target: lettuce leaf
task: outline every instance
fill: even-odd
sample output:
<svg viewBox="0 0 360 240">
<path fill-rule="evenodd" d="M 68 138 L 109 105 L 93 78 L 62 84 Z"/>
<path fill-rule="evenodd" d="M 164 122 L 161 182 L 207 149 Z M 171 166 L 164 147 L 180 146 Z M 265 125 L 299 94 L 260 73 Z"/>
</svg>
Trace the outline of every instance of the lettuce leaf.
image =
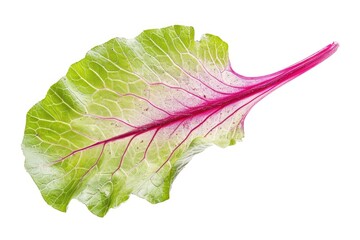
<svg viewBox="0 0 360 240">
<path fill-rule="evenodd" d="M 194 41 L 194 28 L 178 25 L 160 29 L 146 30 L 134 39 L 115 38 L 90 50 L 82 60 L 72 65 L 65 76 L 52 86 L 44 99 L 31 108 L 27 114 L 25 133 L 22 146 L 25 157 L 25 166 L 40 190 L 43 197 L 48 204 L 61 211 L 65 211 L 71 199 L 75 198 L 84 203 L 90 211 L 98 216 L 104 216 L 110 208 L 116 207 L 129 198 L 130 194 L 134 194 L 154 204 L 168 199 L 171 184 L 177 175 L 193 156 L 212 144 L 224 147 L 234 144 L 244 136 L 243 124 L 246 115 L 254 104 L 275 89 L 318 64 L 335 52 L 338 45 L 333 43 L 306 59 L 285 69 L 269 75 L 258 77 L 246 77 L 235 73 L 231 67 L 228 55 L 228 45 L 217 36 L 206 34 L 198 41 Z"/>
</svg>

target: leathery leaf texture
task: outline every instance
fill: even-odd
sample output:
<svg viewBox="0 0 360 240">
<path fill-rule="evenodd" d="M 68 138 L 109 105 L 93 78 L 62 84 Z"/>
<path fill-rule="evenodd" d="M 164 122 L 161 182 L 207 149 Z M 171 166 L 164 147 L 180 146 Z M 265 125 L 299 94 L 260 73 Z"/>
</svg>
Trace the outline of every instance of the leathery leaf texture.
<svg viewBox="0 0 360 240">
<path fill-rule="evenodd" d="M 234 72 L 230 65 L 228 54 L 228 45 L 217 36 L 206 34 L 198 41 L 194 41 L 194 28 L 185 26 L 172 26 L 160 29 L 146 30 L 134 39 L 115 38 L 90 50 L 83 59 L 71 66 L 66 75 L 50 88 L 45 98 L 30 109 L 27 115 L 26 128 L 22 146 L 25 157 L 25 166 L 40 190 L 43 197 L 48 204 L 61 211 L 65 211 L 71 199 L 76 198 L 87 206 L 90 211 L 98 216 L 104 216 L 109 209 L 117 206 L 128 199 L 131 193 L 154 203 L 161 202 L 168 199 L 171 185 L 175 177 L 193 156 L 212 144 L 224 147 L 234 144 L 243 137 L 243 123 L 246 115 L 252 106 L 270 92 L 324 60 L 336 50 L 338 45 L 333 43 L 306 59 L 285 69 L 272 74 L 259 77 L 245 77 Z"/>
</svg>

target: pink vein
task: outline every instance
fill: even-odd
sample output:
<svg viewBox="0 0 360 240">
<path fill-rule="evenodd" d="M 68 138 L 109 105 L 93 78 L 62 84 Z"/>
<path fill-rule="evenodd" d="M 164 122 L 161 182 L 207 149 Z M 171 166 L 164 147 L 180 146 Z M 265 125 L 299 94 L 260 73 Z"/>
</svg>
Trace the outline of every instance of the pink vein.
<svg viewBox="0 0 360 240">
<path fill-rule="evenodd" d="M 119 163 L 117 169 L 116 167 L 115 171 L 113 171 L 112 175 L 114 175 L 116 171 L 117 172 L 121 167 L 123 162 L 128 149 L 133 139 L 137 136 L 139 135 L 134 135 L 129 141 L 122 155 Z"/>
<path fill-rule="evenodd" d="M 305 72 L 326 59 L 336 51 L 338 47 L 338 43 L 332 43 L 316 53 L 305 59 L 289 67 L 274 74 L 267 75 L 266 80 L 243 88 L 242 90 L 216 99 L 209 100 L 197 106 L 174 114 L 157 121 L 137 127 L 137 128 L 122 134 L 103 140 L 94 143 L 85 147 L 73 151 L 67 155 L 53 162 L 55 164 L 63 161 L 69 157 L 75 154 L 94 147 L 127 138 L 128 137 L 133 136 L 131 140 L 138 135 L 154 130 L 157 130 L 185 120 L 183 119 L 189 119 L 199 115 L 211 113 L 214 109 L 221 109 L 227 106 L 235 103 L 262 92 L 268 92 L 269 89 L 273 90 Z M 271 75 L 271 79 L 267 77 Z"/>
<path fill-rule="evenodd" d="M 102 148 L 98 157 L 97 158 L 97 159 L 93 165 L 84 173 L 80 180 L 80 181 L 98 164 L 104 151 L 105 145 L 104 143 L 102 146 Z"/>
<path fill-rule="evenodd" d="M 155 137 L 160 129 L 159 127 L 158 129 L 156 129 L 147 146 L 144 152 L 143 157 L 136 165 L 138 165 L 146 159 L 146 157 L 148 150 L 150 147 Z"/>
</svg>

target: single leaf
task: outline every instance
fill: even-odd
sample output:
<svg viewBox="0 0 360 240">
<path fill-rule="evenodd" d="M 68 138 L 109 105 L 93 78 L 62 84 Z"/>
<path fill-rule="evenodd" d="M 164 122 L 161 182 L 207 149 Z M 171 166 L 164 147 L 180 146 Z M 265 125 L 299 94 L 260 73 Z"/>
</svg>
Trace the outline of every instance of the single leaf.
<svg viewBox="0 0 360 240">
<path fill-rule="evenodd" d="M 185 26 L 173 26 L 161 29 L 146 30 L 134 39 L 115 38 L 90 50 L 82 60 L 72 65 L 65 76 L 50 88 L 45 98 L 30 109 L 28 113 L 22 148 L 26 158 L 25 166 L 40 190 L 43 197 L 48 204 L 61 211 L 65 211 L 71 199 L 75 198 L 84 203 L 91 212 L 99 216 L 104 216 L 110 208 L 115 207 L 128 199 L 130 194 L 134 194 L 147 200 L 152 203 L 158 203 L 168 199 L 171 184 L 176 176 L 192 157 L 211 144 L 223 147 L 234 144 L 243 137 L 243 123 L 246 115 L 254 104 L 275 89 L 318 64 L 335 52 L 338 45 L 333 43 L 306 59 L 285 69 L 269 75 L 258 77 L 245 77 L 233 72 L 228 57 L 228 45 L 217 36 L 206 34 L 198 41 L 194 41 L 194 28 Z"/>
</svg>

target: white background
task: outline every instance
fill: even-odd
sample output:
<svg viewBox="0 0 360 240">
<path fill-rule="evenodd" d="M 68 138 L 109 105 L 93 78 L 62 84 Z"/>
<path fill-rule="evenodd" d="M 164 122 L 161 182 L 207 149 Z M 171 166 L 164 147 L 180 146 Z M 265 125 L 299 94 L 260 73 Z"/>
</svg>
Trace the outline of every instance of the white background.
<svg viewBox="0 0 360 240">
<path fill-rule="evenodd" d="M 39 1 L 13 0 L 0 2 L 0 45 L 1 117 L 0 214 L 1 222 L 0 239 L 158 239 L 349 239 L 360 239 L 360 165 L 359 140 L 360 136 L 359 77 L 360 64 L 359 9 L 355 1 L 316 1 L 312 0 L 292 1 L 228 1 L 224 0 L 210 1 L 181 0 L 173 1 Z M 170 201 L 153 205 L 134 196 L 118 208 L 110 210 L 104 218 L 95 217 L 81 204 L 75 200 L 70 203 L 67 214 L 50 208 L 42 199 L 38 190 L 23 166 L 24 158 L 20 149 L 27 110 L 44 96 L 48 88 L 65 74 L 70 64 L 81 59 L 89 49 L 114 37 L 134 37 L 144 29 L 163 27 L 174 24 L 191 25 L 195 27 L 197 40 L 204 33 L 217 34 L 229 43 L 230 56 L 234 69 L 244 75 L 262 75 L 279 70 L 307 56 L 334 41 L 341 43 L 338 52 L 325 62 L 276 91 L 256 105 L 248 115 L 245 126 L 246 136 L 240 144 L 224 149 L 213 147 L 196 156 L 177 178 L 172 188 Z"/>
</svg>

